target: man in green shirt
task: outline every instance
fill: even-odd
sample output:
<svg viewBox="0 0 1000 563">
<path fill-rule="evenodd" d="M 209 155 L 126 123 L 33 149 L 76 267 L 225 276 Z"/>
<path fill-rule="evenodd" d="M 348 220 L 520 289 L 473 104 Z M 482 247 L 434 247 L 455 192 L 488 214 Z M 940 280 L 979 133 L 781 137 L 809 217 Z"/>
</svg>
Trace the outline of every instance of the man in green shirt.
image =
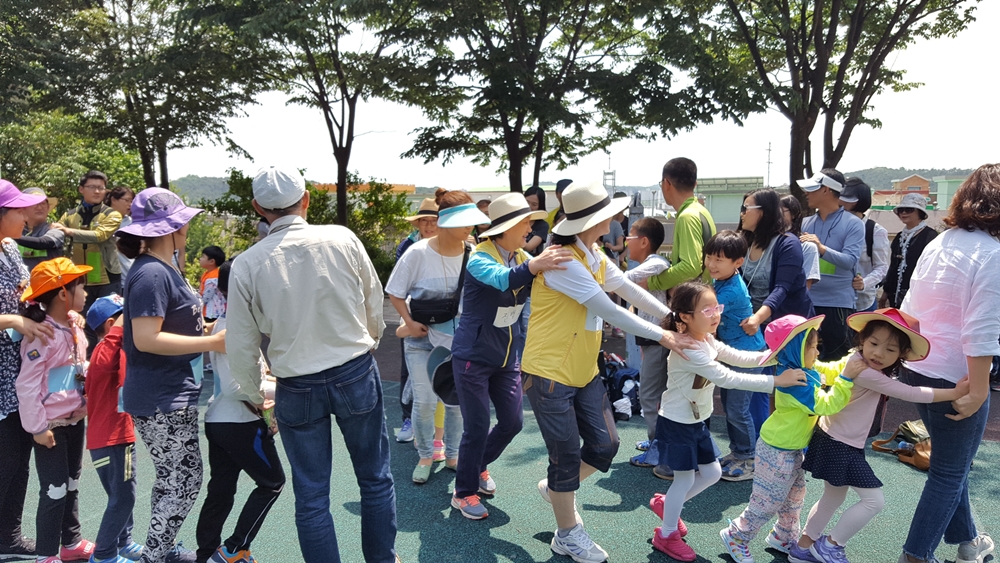
<svg viewBox="0 0 1000 563">
<path fill-rule="evenodd" d="M 664 165 L 660 185 L 665 202 L 677 210 L 672 251 L 669 257 L 670 267 L 658 275 L 648 278 L 648 289 L 653 290 L 669 290 L 683 282 L 700 278 L 708 283 L 710 278 L 707 272 L 703 272 L 703 248 L 708 239 L 716 233 L 716 227 L 709 211 L 695 199 L 694 192 L 697 182 L 697 168 L 695 163 L 688 158 L 678 157 L 670 160 Z"/>
</svg>

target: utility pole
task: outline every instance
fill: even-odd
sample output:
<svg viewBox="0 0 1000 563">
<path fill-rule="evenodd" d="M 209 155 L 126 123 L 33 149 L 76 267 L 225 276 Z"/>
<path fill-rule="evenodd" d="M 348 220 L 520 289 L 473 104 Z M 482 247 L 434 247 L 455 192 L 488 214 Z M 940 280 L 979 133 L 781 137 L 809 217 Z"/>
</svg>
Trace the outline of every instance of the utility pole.
<svg viewBox="0 0 1000 563">
<path fill-rule="evenodd" d="M 769 142 L 767 152 L 767 183 L 765 187 L 770 187 L 770 170 L 772 162 L 771 159 L 771 142 Z"/>
<path fill-rule="evenodd" d="M 609 196 L 613 195 L 616 186 L 615 175 L 615 171 L 611 169 L 611 160 L 610 153 L 607 153 L 609 162 L 608 167 L 609 170 L 603 171 L 603 184 L 608 193 Z"/>
</svg>

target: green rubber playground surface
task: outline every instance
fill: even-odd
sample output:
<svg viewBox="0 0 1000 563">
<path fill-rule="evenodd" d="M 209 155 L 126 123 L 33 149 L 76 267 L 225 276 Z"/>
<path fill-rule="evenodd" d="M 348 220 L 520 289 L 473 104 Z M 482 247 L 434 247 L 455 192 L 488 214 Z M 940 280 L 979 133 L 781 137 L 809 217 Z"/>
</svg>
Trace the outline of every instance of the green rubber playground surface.
<svg viewBox="0 0 1000 563">
<path fill-rule="evenodd" d="M 490 513 L 486 520 L 471 521 L 449 506 L 454 474 L 439 463 L 428 484 L 417 486 L 409 478 L 418 457 L 412 444 L 392 444 L 392 470 L 396 480 L 398 521 L 397 550 L 402 561 L 487 563 L 500 562 L 569 562 L 570 558 L 553 555 L 548 546 L 555 524 L 550 508 L 537 493 L 536 482 L 546 476 L 547 455 L 532 413 L 525 401 L 525 428 L 490 471 L 498 484 L 498 495 L 484 502 Z M 645 438 L 645 427 L 639 416 L 618 425 L 622 446 L 610 472 L 589 478 L 578 493 L 580 512 L 591 537 L 608 551 L 613 562 L 665 562 L 673 560 L 652 548 L 650 539 L 658 520 L 646 506 L 652 494 L 665 491 L 670 483 L 654 477 L 650 470 L 629 466 L 635 442 Z M 894 456 L 869 452 L 870 463 L 885 484 L 886 509 L 848 545 L 847 553 L 853 563 L 892 563 L 896 562 L 926 475 L 895 460 Z M 742 511 L 750 495 L 752 480 L 739 483 L 720 482 L 688 503 L 683 515 L 690 529 L 688 541 L 699 555 L 699 562 L 732 561 L 725 555 L 717 532 Z M 363 562 L 360 540 L 360 496 L 341 437 L 335 432 L 331 505 L 343 562 Z M 259 563 L 293 563 L 302 561 L 294 524 L 293 495 L 290 482 L 270 514 L 252 548 Z M 983 441 L 971 475 L 972 503 L 980 530 L 997 534 L 1000 521 L 1000 444 Z M 107 500 L 86 452 L 79 502 L 84 536 L 93 541 Z M 141 544 L 148 524 L 152 466 L 140 441 L 135 537 Z M 394 397 L 398 397 L 398 383 L 386 381 L 384 387 L 391 438 L 401 419 Z M 33 536 L 38 484 L 33 476 L 29 485 L 24 527 L 26 535 Z M 763 535 L 750 544 L 755 562 L 786 562 L 782 554 L 766 549 Z M 188 548 L 195 548 L 195 529 L 201 498 L 178 536 Z M 245 475 L 224 535 L 231 532 L 241 505 L 253 484 Z M 819 498 L 823 484 L 809 477 L 805 512 Z M 720 450 L 727 451 L 723 419 L 717 419 L 712 423 Z M 955 547 L 943 545 L 937 552 L 941 560 L 954 560 Z M 207 465 L 207 448 L 203 439 L 202 452 Z"/>
</svg>

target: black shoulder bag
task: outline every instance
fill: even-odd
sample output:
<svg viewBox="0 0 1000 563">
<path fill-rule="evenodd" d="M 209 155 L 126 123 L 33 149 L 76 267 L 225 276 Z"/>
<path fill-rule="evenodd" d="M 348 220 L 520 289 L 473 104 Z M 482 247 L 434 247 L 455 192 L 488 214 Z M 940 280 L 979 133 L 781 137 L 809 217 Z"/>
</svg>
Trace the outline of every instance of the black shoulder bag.
<svg viewBox="0 0 1000 563">
<path fill-rule="evenodd" d="M 409 304 L 411 317 L 417 322 L 426 325 L 442 323 L 452 320 L 458 315 L 462 294 L 467 263 L 470 253 L 470 246 L 466 244 L 456 292 L 452 297 L 435 299 L 411 299 Z"/>
</svg>

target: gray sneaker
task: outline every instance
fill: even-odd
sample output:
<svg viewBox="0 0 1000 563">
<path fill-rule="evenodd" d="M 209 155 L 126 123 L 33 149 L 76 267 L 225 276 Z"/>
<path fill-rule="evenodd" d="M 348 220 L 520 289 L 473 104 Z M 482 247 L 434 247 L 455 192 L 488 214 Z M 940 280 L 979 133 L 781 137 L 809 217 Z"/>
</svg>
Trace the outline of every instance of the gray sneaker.
<svg viewBox="0 0 1000 563">
<path fill-rule="evenodd" d="M 979 533 L 971 542 L 963 542 L 959 544 L 955 563 L 982 563 L 985 558 L 994 552 L 994 542 L 988 535 Z"/>
<path fill-rule="evenodd" d="M 451 506 L 461 512 L 463 516 L 469 519 L 478 520 L 484 519 L 488 516 L 488 512 L 485 507 L 481 504 L 478 495 L 470 495 L 463 498 L 459 498 L 453 495 L 451 501 Z"/>
<path fill-rule="evenodd" d="M 576 524 L 565 537 L 560 537 L 557 529 L 549 546 L 555 554 L 569 556 L 578 563 L 604 563 L 608 557 L 607 552 L 591 540 L 581 524 Z"/>
<path fill-rule="evenodd" d="M 721 479 L 727 481 L 735 482 L 753 479 L 754 471 L 754 459 L 746 459 L 744 460 L 735 460 L 722 469 Z"/>
</svg>

